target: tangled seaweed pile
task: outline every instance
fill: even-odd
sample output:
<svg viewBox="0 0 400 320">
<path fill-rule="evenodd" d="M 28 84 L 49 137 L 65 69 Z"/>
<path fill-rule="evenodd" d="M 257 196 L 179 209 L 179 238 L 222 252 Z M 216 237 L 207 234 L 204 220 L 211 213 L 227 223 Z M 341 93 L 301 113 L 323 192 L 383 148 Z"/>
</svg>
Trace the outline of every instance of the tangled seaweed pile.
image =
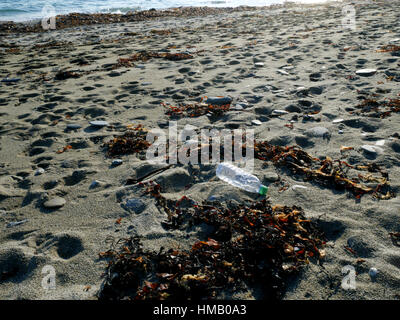
<svg viewBox="0 0 400 320">
<path fill-rule="evenodd" d="M 295 174 L 300 174 L 304 176 L 306 180 L 312 181 L 325 186 L 333 185 L 337 189 L 346 189 L 352 191 L 358 200 L 363 194 L 372 193 L 375 198 L 384 200 L 393 198 L 396 195 L 391 190 L 388 180 L 389 180 L 388 173 L 379 167 L 377 164 L 373 163 L 366 165 L 359 165 L 353 166 L 344 161 L 338 159 L 334 160 L 328 157 L 324 160 L 313 157 L 297 146 L 285 147 L 272 145 L 268 142 L 255 142 L 255 158 L 265 161 L 273 161 L 275 165 L 288 168 Z M 360 172 L 356 178 L 349 178 L 344 168 L 367 172 L 364 176 Z M 361 181 L 368 182 L 374 182 L 378 185 L 374 188 L 369 187 L 361 183 Z M 375 177 L 370 173 L 380 173 L 382 177 Z"/>
<path fill-rule="evenodd" d="M 400 113 L 400 99 L 396 98 L 392 99 L 390 98 L 382 100 L 378 100 L 374 97 L 370 97 L 363 100 L 357 107 L 360 110 L 357 112 L 352 112 L 354 113 L 365 114 L 369 117 L 380 118 L 386 118 L 392 115 L 392 113 Z"/>
<path fill-rule="evenodd" d="M 168 229 L 189 228 L 194 225 L 207 225 L 213 228 L 206 240 L 195 242 L 190 250 L 161 249 L 157 252 L 143 249 L 139 237 L 134 236 L 129 239 L 124 239 L 120 247 L 101 253 L 100 257 L 109 259 L 105 279 L 98 299 L 107 300 L 129 299 L 136 300 L 192 300 L 215 299 L 250 288 L 259 288 L 264 299 L 279 299 L 283 293 L 288 276 L 297 273 L 311 258 L 320 261 L 325 255 L 323 248 L 325 242 L 324 237 L 313 222 L 305 218 L 303 210 L 299 207 L 273 206 L 265 199 L 259 202 L 253 202 L 248 205 L 237 205 L 230 208 L 211 202 L 199 204 L 185 197 L 176 202 L 165 198 L 161 195 L 161 187 L 153 182 L 141 184 L 145 189 L 145 193 L 155 197 L 160 208 L 166 211 L 169 217 L 164 227 Z"/>
<path fill-rule="evenodd" d="M 400 46 L 395 45 L 391 44 L 390 45 L 386 45 L 381 48 L 382 49 L 377 50 L 377 52 L 382 52 L 380 53 L 387 52 L 395 52 L 400 51 Z"/>
<path fill-rule="evenodd" d="M 292 146 L 284 147 L 270 144 L 268 141 L 254 141 L 254 154 L 255 158 L 263 161 L 272 161 L 275 166 L 286 168 L 293 174 L 303 176 L 305 181 L 310 181 L 329 188 L 333 187 L 338 190 L 345 189 L 352 192 L 357 200 L 366 194 L 371 194 L 374 198 L 382 200 L 390 199 L 395 197 L 395 193 L 393 192 L 389 183 L 389 176 L 388 172 L 381 168 L 375 163 L 372 162 L 364 165 L 352 165 L 343 160 L 327 157 L 323 160 L 312 156 L 297 146 Z M 122 155 L 138 153 L 148 149 L 151 144 L 146 140 L 148 131 L 141 126 L 143 125 L 138 125 L 137 127 L 128 129 L 122 136 L 117 137 L 102 146 L 107 147 L 107 155 L 111 157 Z M 203 148 L 208 148 L 211 154 L 213 151 L 212 137 L 207 144 L 200 144 L 195 148 L 199 149 L 196 156 L 200 157 Z M 224 155 L 224 149 L 222 145 L 217 151 L 219 155 Z M 241 147 L 245 155 L 247 145 L 244 142 Z M 166 161 L 168 161 L 168 155 L 166 155 Z M 375 173 L 381 176 L 373 175 Z M 343 150 L 347 150 L 346 146 Z"/>
<path fill-rule="evenodd" d="M 128 127 L 128 129 L 123 135 L 116 137 L 103 145 L 107 150 L 107 155 L 111 157 L 122 155 L 138 153 L 147 149 L 151 145 L 146 139 L 147 133 L 148 131 L 141 125 L 139 125 L 135 127 Z"/>
<path fill-rule="evenodd" d="M 206 103 L 190 104 L 180 104 L 177 106 L 173 106 L 169 104 L 163 103 L 162 104 L 167 110 L 165 114 L 173 118 L 190 117 L 197 117 L 209 114 L 213 117 L 219 117 L 231 109 L 231 104 L 219 105 L 215 105 Z"/>
<path fill-rule="evenodd" d="M 117 62 L 113 67 L 113 69 L 116 69 L 122 67 L 132 67 L 134 62 L 140 61 L 145 62 L 151 59 L 152 58 L 161 58 L 172 61 L 177 61 L 189 59 L 193 59 L 195 57 L 191 54 L 187 53 L 163 53 L 147 51 L 141 51 L 137 53 L 128 58 L 119 58 Z M 197 54 L 199 52 L 197 52 L 193 54 Z"/>
</svg>

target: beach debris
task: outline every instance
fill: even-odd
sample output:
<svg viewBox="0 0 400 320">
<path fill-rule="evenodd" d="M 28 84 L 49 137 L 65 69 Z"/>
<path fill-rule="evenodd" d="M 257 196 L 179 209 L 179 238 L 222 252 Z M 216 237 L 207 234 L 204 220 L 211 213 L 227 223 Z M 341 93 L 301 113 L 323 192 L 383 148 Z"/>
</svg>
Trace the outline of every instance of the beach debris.
<svg viewBox="0 0 400 320">
<path fill-rule="evenodd" d="M 374 75 L 377 71 L 376 69 L 361 69 L 356 71 L 356 74 L 362 76 L 370 76 Z"/>
<path fill-rule="evenodd" d="M 183 230 L 194 225 L 210 225 L 209 232 L 203 239 L 195 240 L 190 249 L 167 249 L 163 247 L 156 251 L 144 249 L 140 237 L 136 236 L 118 241 L 119 247 L 114 246 L 109 250 L 98 255 L 108 260 L 107 270 L 99 296 L 99 300 L 190 300 L 217 299 L 225 292 L 235 292 L 252 286 L 261 288 L 264 299 L 277 299 L 282 297 L 289 277 L 298 273 L 304 265 L 312 261 L 318 262 L 323 258 L 324 236 L 315 223 L 306 218 L 303 210 L 299 207 L 273 206 L 265 199 L 260 201 L 226 207 L 218 203 L 206 201 L 200 204 L 184 196 L 178 201 L 165 198 L 161 193 L 161 186 L 153 182 L 141 183 L 144 193 L 154 198 L 159 208 L 168 214 L 168 218 L 163 225 L 167 229 L 176 229 Z"/>
<path fill-rule="evenodd" d="M 165 166 L 164 167 L 155 169 L 144 175 L 140 177 L 136 178 L 131 178 L 127 179 L 126 184 L 127 185 L 133 185 L 138 183 L 154 175 L 165 171 L 172 167 L 172 164 Z"/>
<path fill-rule="evenodd" d="M 55 197 L 53 198 L 48 200 L 43 204 L 45 208 L 52 209 L 60 208 L 61 207 L 65 205 L 66 201 L 66 200 L 60 197 Z"/>
<path fill-rule="evenodd" d="M 340 148 L 340 152 L 352 150 L 354 150 L 354 147 L 346 146 L 341 146 Z"/>
<path fill-rule="evenodd" d="M 14 227 L 20 225 L 29 221 L 28 219 L 24 219 L 24 220 L 13 222 L 8 223 L 6 226 L 8 228 Z"/>
<path fill-rule="evenodd" d="M 220 163 L 217 167 L 216 172 L 216 176 L 222 180 L 234 186 L 249 192 L 257 193 L 261 195 L 266 195 L 267 191 L 268 191 L 268 187 L 262 185 L 258 178 L 242 169 L 233 165 L 229 163 Z"/>
<path fill-rule="evenodd" d="M 331 186 L 337 189 L 346 189 L 352 192 L 358 200 L 365 194 L 371 194 L 378 199 L 384 200 L 394 198 L 395 194 L 392 190 L 389 183 L 388 173 L 382 169 L 375 163 L 370 163 L 366 165 L 351 165 L 346 162 L 339 159 L 335 160 L 327 157 L 323 160 L 312 156 L 297 146 L 283 147 L 271 144 L 267 141 L 255 142 L 254 146 L 255 150 L 255 158 L 265 161 L 272 161 L 277 167 L 284 167 L 288 169 L 294 174 L 300 174 L 304 176 L 305 181 L 313 181 L 318 183 L 327 187 Z M 347 172 L 349 168 L 357 171 L 368 172 L 368 175 L 359 174 L 355 177 L 349 177 Z M 362 184 L 363 181 L 377 183 L 374 188 Z M 380 173 L 381 177 L 372 176 L 372 173 Z"/>
<path fill-rule="evenodd" d="M 74 148 L 70 145 L 66 145 L 68 146 L 62 147 L 64 148 L 59 150 L 55 153 L 59 154 L 63 153 L 68 150 L 72 149 Z"/>
<path fill-rule="evenodd" d="M 148 131 L 141 125 L 135 127 L 131 127 L 122 135 L 117 137 L 102 145 L 107 148 L 107 155 L 111 157 L 122 155 L 138 153 L 148 149 L 151 145 L 146 139 Z"/>
</svg>

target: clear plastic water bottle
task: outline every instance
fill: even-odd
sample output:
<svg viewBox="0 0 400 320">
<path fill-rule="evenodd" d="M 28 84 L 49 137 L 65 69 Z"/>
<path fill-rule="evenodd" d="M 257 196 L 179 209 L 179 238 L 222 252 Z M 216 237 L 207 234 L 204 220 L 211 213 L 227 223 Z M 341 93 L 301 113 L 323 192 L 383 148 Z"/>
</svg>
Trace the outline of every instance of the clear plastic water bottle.
<svg viewBox="0 0 400 320">
<path fill-rule="evenodd" d="M 266 195 L 267 191 L 268 191 L 268 187 L 262 185 L 258 178 L 242 169 L 235 166 L 229 163 L 220 163 L 217 167 L 216 171 L 216 175 L 222 180 L 232 185 L 247 191 L 255 193 L 259 193 L 261 195 Z"/>
</svg>

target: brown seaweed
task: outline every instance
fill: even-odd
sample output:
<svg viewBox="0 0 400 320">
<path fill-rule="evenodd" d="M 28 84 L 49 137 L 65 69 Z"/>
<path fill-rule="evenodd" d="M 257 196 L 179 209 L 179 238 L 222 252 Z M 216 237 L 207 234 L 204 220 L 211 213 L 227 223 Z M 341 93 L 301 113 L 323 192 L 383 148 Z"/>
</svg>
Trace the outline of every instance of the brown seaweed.
<svg viewBox="0 0 400 320">
<path fill-rule="evenodd" d="M 128 239 L 120 239 L 119 245 L 99 255 L 109 260 L 102 289 L 98 297 L 103 300 L 127 299 L 132 300 L 187 300 L 216 299 L 225 294 L 231 294 L 251 288 L 261 288 L 263 299 L 279 299 L 284 291 L 289 276 L 296 274 L 311 260 L 320 261 L 326 255 L 323 249 L 325 242 L 323 234 L 312 221 L 306 219 L 303 211 L 300 207 L 273 206 L 265 199 L 261 201 L 226 207 L 220 204 L 206 202 L 199 204 L 185 197 L 177 201 L 164 198 L 161 193 L 161 187 L 153 182 L 141 184 L 145 189 L 145 193 L 155 197 L 158 207 L 169 215 L 164 227 L 168 229 L 178 229 L 190 228 L 195 225 L 209 225 L 212 230 L 204 238 L 194 242 L 189 250 L 160 248 L 159 252 L 144 249 L 139 237 L 135 236 Z"/>
<path fill-rule="evenodd" d="M 189 117 L 197 117 L 209 114 L 214 117 L 219 117 L 231 109 L 231 104 L 219 105 L 214 105 L 201 102 L 202 103 L 186 104 L 181 103 L 177 106 L 169 105 L 171 104 L 161 103 L 166 109 L 166 115 L 174 118 Z"/>
<path fill-rule="evenodd" d="M 116 137 L 103 145 L 107 150 L 107 155 L 111 157 L 122 155 L 138 153 L 147 149 L 151 144 L 146 140 L 147 134 L 147 130 L 141 125 L 139 125 L 135 127 L 129 127 L 127 131 L 122 135 Z"/>
<path fill-rule="evenodd" d="M 387 172 L 381 169 L 380 167 L 373 163 L 364 166 L 360 165 L 356 166 L 351 165 L 344 161 L 338 159 L 334 160 L 328 157 L 323 160 L 313 157 L 297 146 L 284 147 L 273 145 L 266 141 L 255 143 L 255 157 L 260 160 L 267 161 L 272 161 L 276 166 L 288 168 L 294 174 L 299 174 L 304 176 L 305 180 L 312 181 L 325 186 L 332 186 L 337 189 L 346 189 L 350 191 L 358 198 L 365 194 L 369 193 L 378 199 L 389 199 L 395 196 L 389 185 Z M 356 177 L 349 177 L 345 169 L 349 168 L 370 173 L 377 172 L 381 174 L 381 177 L 373 177 L 371 174 L 365 175 L 360 174 Z M 374 188 L 363 185 L 361 181 L 376 182 L 377 186 Z"/>
</svg>

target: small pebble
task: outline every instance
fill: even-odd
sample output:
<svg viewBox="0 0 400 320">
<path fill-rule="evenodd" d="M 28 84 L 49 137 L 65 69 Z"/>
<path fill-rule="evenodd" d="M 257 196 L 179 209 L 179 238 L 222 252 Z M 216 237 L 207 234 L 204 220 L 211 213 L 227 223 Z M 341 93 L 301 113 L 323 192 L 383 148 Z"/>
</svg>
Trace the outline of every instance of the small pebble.
<svg viewBox="0 0 400 320">
<path fill-rule="evenodd" d="M 289 113 L 289 112 L 284 110 L 280 110 L 276 109 L 277 110 L 273 110 L 272 113 L 272 114 L 277 115 L 284 115 Z"/>
<path fill-rule="evenodd" d="M 372 267 L 373 268 L 370 268 L 369 272 L 369 276 L 374 280 L 376 278 L 378 271 L 376 268 Z"/>
<path fill-rule="evenodd" d="M 356 74 L 362 76 L 370 76 L 374 75 L 377 71 L 376 69 L 361 69 L 356 71 Z"/>
<path fill-rule="evenodd" d="M 259 120 L 252 120 L 252 123 L 255 125 L 260 125 L 263 123 Z"/>
<path fill-rule="evenodd" d="M 283 70 L 278 69 L 277 72 L 283 75 L 289 75 L 289 73 Z"/>
<path fill-rule="evenodd" d="M 331 122 L 333 123 L 340 123 L 344 121 L 344 119 L 336 119 Z"/>
<path fill-rule="evenodd" d="M 90 184 L 89 189 L 92 189 L 98 187 L 100 184 L 101 183 L 97 180 L 95 180 Z"/>
<path fill-rule="evenodd" d="M 112 161 L 112 166 L 118 166 L 122 164 L 123 162 L 123 160 L 121 159 L 116 159 Z"/>
<path fill-rule="evenodd" d="M 46 171 L 42 168 L 38 168 L 35 172 L 35 174 L 33 175 L 37 176 L 42 174 Z"/>
</svg>

